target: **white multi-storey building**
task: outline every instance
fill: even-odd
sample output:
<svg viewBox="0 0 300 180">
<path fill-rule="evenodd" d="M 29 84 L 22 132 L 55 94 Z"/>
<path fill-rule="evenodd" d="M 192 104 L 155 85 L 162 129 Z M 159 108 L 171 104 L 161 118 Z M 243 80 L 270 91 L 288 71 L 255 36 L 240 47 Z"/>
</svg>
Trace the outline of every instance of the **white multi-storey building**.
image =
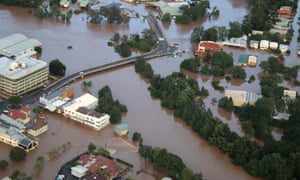
<svg viewBox="0 0 300 180">
<path fill-rule="evenodd" d="M 48 65 L 46 62 L 32 58 L 26 57 L 20 58 L 16 60 L 10 59 L 6 57 L 0 57 L 0 96 L 4 98 L 8 98 L 11 96 L 20 96 L 28 92 L 44 86 L 45 86 L 46 82 L 48 79 L 49 70 L 48 72 Z"/>
<path fill-rule="evenodd" d="M 97 105 L 98 101 L 98 99 L 90 94 L 88 93 L 87 93 L 77 98 L 67 104 L 63 106 L 63 115 L 73 120 L 92 127 L 97 130 L 100 130 L 108 125 L 109 123 L 110 116 L 108 114 L 95 112 L 94 110 Z"/>
</svg>

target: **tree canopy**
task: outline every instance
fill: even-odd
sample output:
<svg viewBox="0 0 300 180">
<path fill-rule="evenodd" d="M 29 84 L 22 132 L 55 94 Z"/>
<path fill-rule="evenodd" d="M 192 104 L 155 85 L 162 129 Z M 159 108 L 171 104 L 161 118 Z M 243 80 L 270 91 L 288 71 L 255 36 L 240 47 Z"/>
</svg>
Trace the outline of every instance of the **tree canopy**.
<svg viewBox="0 0 300 180">
<path fill-rule="evenodd" d="M 49 64 L 49 70 L 50 74 L 54 75 L 63 76 L 65 75 L 66 71 L 66 67 L 59 59 L 56 59 L 52 60 Z"/>
</svg>

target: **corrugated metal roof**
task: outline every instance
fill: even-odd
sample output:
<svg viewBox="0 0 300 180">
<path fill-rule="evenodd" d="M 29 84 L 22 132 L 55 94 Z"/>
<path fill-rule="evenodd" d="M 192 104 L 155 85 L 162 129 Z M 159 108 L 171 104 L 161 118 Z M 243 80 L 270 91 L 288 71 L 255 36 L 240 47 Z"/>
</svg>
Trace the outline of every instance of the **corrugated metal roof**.
<svg viewBox="0 0 300 180">
<path fill-rule="evenodd" d="M 6 47 L 2 49 L 0 49 L 0 54 L 1 54 L 8 57 L 16 56 L 20 53 L 34 47 L 38 47 L 42 46 L 42 43 L 39 41 L 35 39 L 28 39 L 14 44 L 8 47 Z"/>
<path fill-rule="evenodd" d="M 19 33 L 15 33 L 15 34 L 10 35 L 6 37 L 0 39 L 0 49 L 1 49 L 11 46 L 20 42 L 28 39 L 28 37 L 27 37 L 23 34 Z"/>
</svg>

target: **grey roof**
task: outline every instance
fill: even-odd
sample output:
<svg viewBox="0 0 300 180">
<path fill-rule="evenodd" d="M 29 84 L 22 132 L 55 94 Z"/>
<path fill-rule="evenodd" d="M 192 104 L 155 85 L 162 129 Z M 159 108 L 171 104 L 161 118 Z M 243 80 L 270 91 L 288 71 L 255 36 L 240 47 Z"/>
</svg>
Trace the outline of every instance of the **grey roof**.
<svg viewBox="0 0 300 180">
<path fill-rule="evenodd" d="M 5 56 L 10 57 L 18 55 L 19 53 L 31 48 L 35 47 L 39 47 L 42 46 L 42 43 L 39 41 L 35 39 L 27 39 L 23 41 L 21 41 L 10 46 L 5 47 L 0 49 L 0 54 Z"/>
<path fill-rule="evenodd" d="M 70 88 L 67 86 L 65 86 L 61 88 L 51 93 L 50 93 L 45 96 L 43 97 L 48 100 L 48 101 L 58 97 L 64 92 Z"/>
<path fill-rule="evenodd" d="M 15 120 L 4 114 L 1 114 L 0 116 L 0 120 L 1 120 L 6 123 L 16 127 L 16 128 L 21 129 L 25 129 L 25 126 L 21 123 Z"/>
<path fill-rule="evenodd" d="M 10 79 L 18 79 L 24 77 L 24 76 L 41 69 L 47 67 L 48 67 L 47 63 L 43 61 L 32 58 L 24 57 L 17 60 L 13 60 L 6 57 L 2 57 L 1 59 L 0 57 L 0 75 L 4 76 Z"/>
<path fill-rule="evenodd" d="M 29 39 L 24 35 L 19 33 L 15 33 L 15 34 L 10 35 L 6 37 L 0 39 L 0 49 L 1 49 L 11 46 L 20 42 Z"/>
</svg>

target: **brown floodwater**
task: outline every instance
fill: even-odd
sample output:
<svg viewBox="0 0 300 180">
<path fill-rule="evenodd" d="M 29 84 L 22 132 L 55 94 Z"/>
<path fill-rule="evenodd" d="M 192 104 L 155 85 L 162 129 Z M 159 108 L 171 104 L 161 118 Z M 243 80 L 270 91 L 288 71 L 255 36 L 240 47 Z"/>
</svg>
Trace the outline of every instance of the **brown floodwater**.
<svg viewBox="0 0 300 180">
<path fill-rule="evenodd" d="M 233 165 L 230 160 L 225 154 L 202 139 L 179 119 L 174 118 L 171 111 L 161 107 L 159 100 L 151 98 L 150 94 L 147 89 L 149 85 L 145 80 L 135 73 L 133 65 L 130 65 L 96 74 L 84 79 L 92 81 L 91 93 L 96 96 L 99 89 L 106 85 L 110 87 L 114 97 L 127 106 L 128 112 L 122 117 L 122 122 L 127 123 L 130 129 L 129 136 L 121 139 L 114 136 L 112 124 L 99 132 L 90 129 L 56 114 L 47 112 L 49 131 L 39 137 L 39 145 L 37 149 L 27 154 L 26 161 L 19 163 L 10 162 L 8 169 L 0 172 L 0 178 L 8 175 L 15 169 L 23 170 L 29 174 L 33 172 L 34 161 L 39 156 L 45 155 L 50 150 L 71 141 L 71 148 L 54 159 L 45 162 L 43 168 L 38 174 L 34 175 L 34 179 L 53 180 L 61 165 L 78 154 L 87 150 L 87 145 L 92 142 L 99 147 L 107 147 L 117 150 L 115 155 L 135 165 L 129 175 L 143 180 L 154 179 L 152 176 L 142 173 L 138 175 L 134 172 L 144 169 L 161 177 L 159 172 L 153 171 L 152 167 L 141 158 L 136 151 L 136 147 L 129 142 L 134 131 L 142 133 L 144 144 L 166 148 L 171 152 L 179 155 L 187 166 L 195 172 L 201 172 L 205 178 L 210 180 L 225 179 L 257 179 L 247 174 L 242 167 Z M 0 37 L 19 32 L 41 41 L 43 45 L 41 59 L 47 62 L 57 58 L 61 60 L 67 67 L 67 75 L 87 68 L 121 59 L 107 43 L 117 31 L 122 34 L 138 33 L 149 27 L 142 17 L 131 19 L 129 25 L 98 25 L 86 23 L 86 14 L 73 15 L 70 24 L 50 19 L 39 19 L 28 13 L 26 9 L 15 7 L 8 7 L 0 6 Z M 180 57 L 163 57 L 149 61 L 153 68 L 155 73 L 165 77 L 175 71 L 180 71 L 179 66 L 183 59 L 191 57 L 193 48 L 189 40 L 193 28 L 201 25 L 206 28 L 217 25 L 223 25 L 227 27 L 230 21 L 241 21 L 247 12 L 246 0 L 211 0 L 211 7 L 217 6 L 221 12 L 220 17 L 200 20 L 189 25 L 160 24 L 169 43 L 179 43 L 179 48 L 191 51 Z M 195 73 L 184 72 L 186 75 L 197 79 L 201 88 L 203 86 L 209 90 L 210 96 L 204 99 L 207 107 L 234 131 L 241 135 L 243 134 L 237 117 L 232 113 L 225 112 L 212 103 L 213 98 L 218 99 L 224 96 L 224 92 L 215 91 L 211 85 L 212 81 L 218 79 L 210 76 L 205 76 Z M 254 68 L 245 68 L 248 78 L 253 74 L 257 79 L 251 83 L 232 80 L 228 82 L 220 78 L 220 84 L 226 88 L 251 90 L 256 93 L 260 93 L 259 81 L 257 75 L 260 70 L 258 66 Z M 236 64 L 238 55 L 244 53 L 257 55 L 259 62 L 267 59 L 269 55 L 258 51 L 246 50 L 224 47 L 225 51 L 232 53 Z M 296 55 L 297 42 L 295 37 L 291 44 L 292 55 L 285 58 L 287 65 L 299 64 L 299 59 Z M 141 15 L 146 15 L 148 11 L 153 11 L 141 4 L 137 5 L 121 2 L 127 8 L 134 9 Z M 0 159 L 8 159 L 10 146 L 0 143 Z M 80 81 L 73 84 L 76 90 L 75 96 L 79 96 L 83 93 L 80 88 Z M 282 85 L 299 92 L 299 87 L 292 86 L 284 81 Z M 102 0 L 101 4 L 107 4 L 111 2 L 120 2 L 116 0 Z M 295 36 L 298 36 L 298 25 L 294 22 Z M 74 49 L 67 49 L 70 45 Z"/>
</svg>

